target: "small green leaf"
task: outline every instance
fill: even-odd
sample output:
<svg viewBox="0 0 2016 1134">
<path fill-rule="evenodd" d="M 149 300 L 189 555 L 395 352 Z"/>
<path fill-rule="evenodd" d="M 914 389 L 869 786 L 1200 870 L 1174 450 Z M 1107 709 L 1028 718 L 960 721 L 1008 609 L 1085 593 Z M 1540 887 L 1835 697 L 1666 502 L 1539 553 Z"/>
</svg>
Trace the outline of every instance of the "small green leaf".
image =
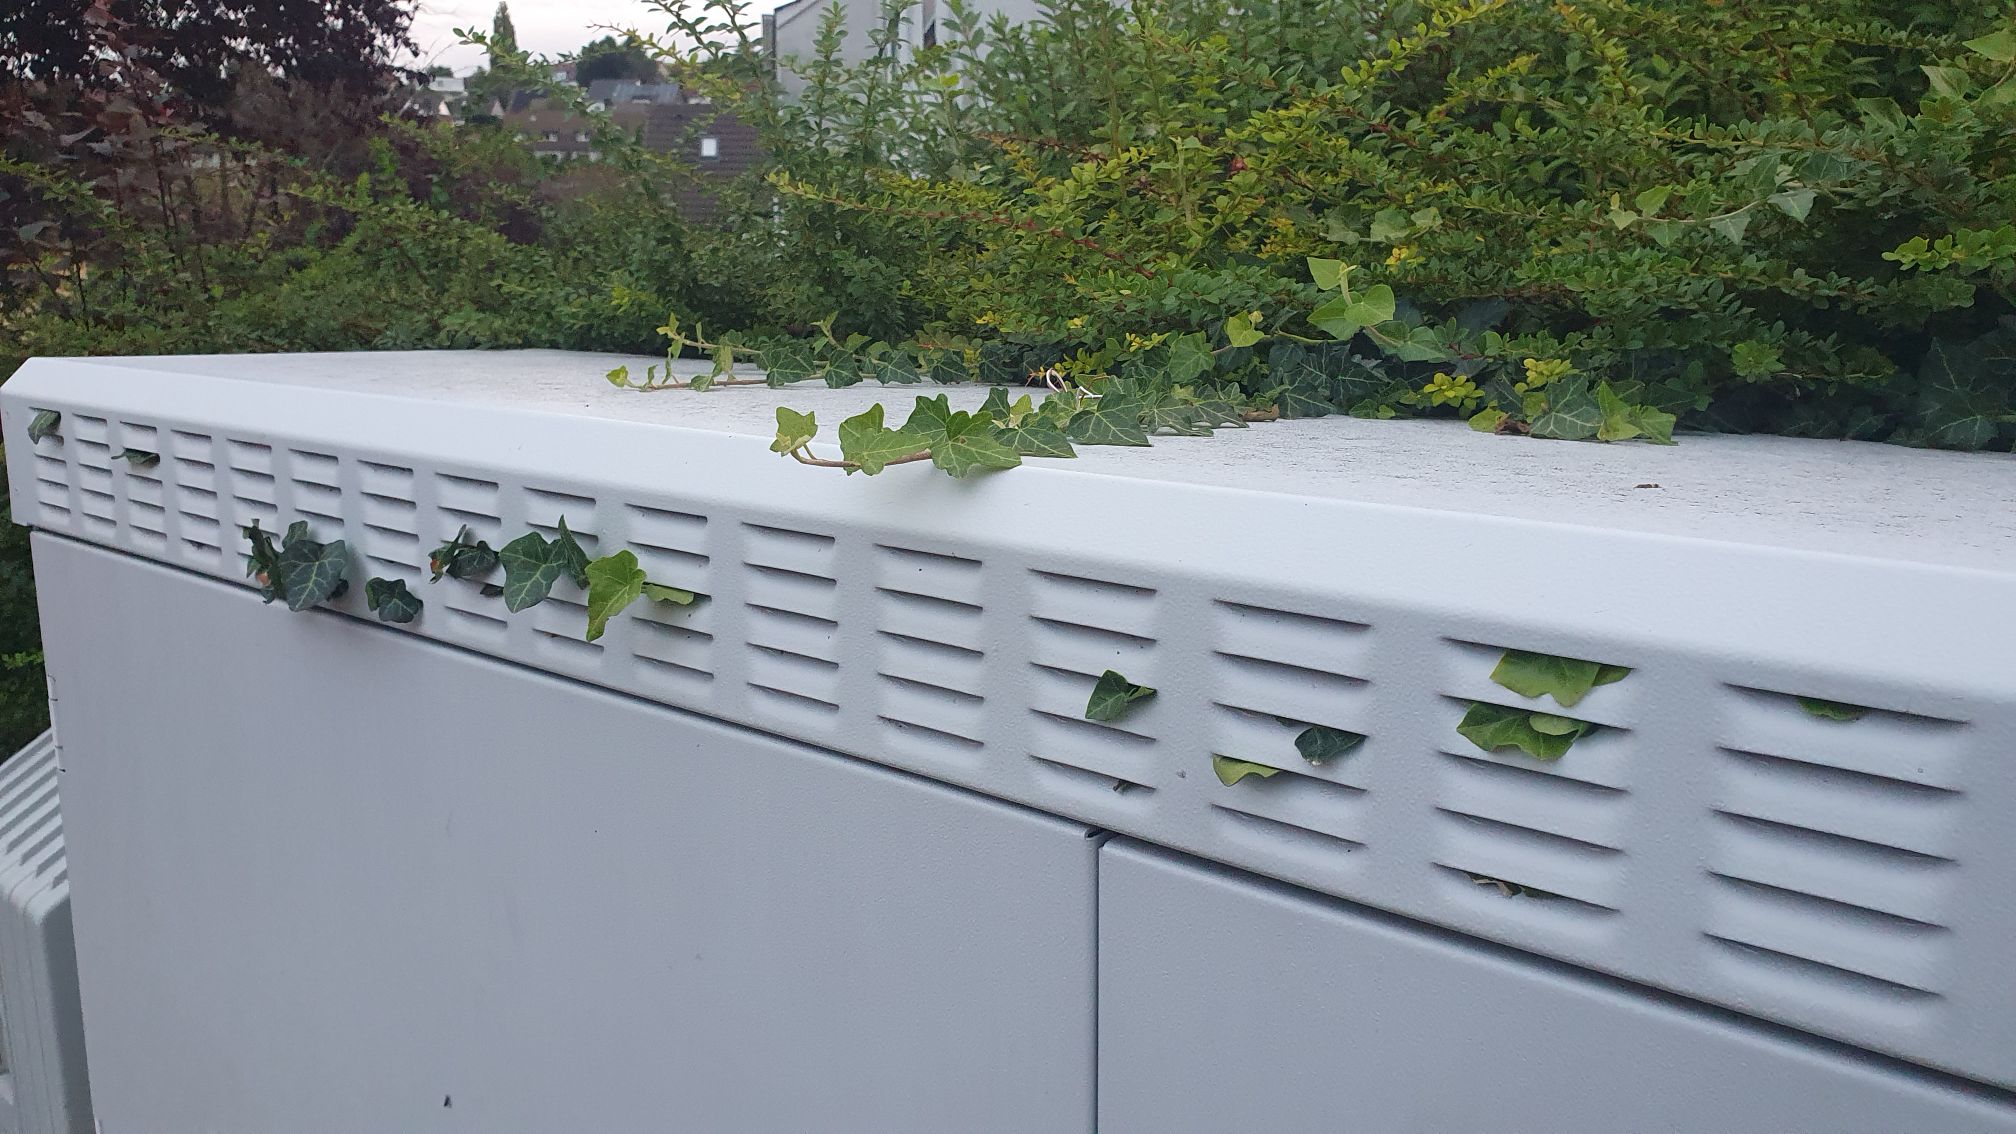
<svg viewBox="0 0 2016 1134">
<path fill-rule="evenodd" d="M 32 444 L 47 437 L 56 435 L 62 418 L 61 412 L 45 409 L 36 413 L 29 423 L 27 435 Z"/>
<path fill-rule="evenodd" d="M 627 388 L 630 384 L 630 374 L 627 365 L 620 365 L 606 372 L 605 378 L 612 384 L 620 388 Z"/>
<path fill-rule="evenodd" d="M 1671 186 L 1657 186 L 1640 192 L 1634 199 L 1634 203 L 1641 214 L 1650 215 L 1658 213 L 1670 198 L 1674 190 Z"/>
<path fill-rule="evenodd" d="M 788 454 L 804 447 L 816 437 L 818 429 L 814 413 L 802 413 L 780 406 L 776 411 L 778 431 L 770 447 L 775 453 Z"/>
<path fill-rule="evenodd" d="M 376 613 L 380 621 L 400 624 L 411 623 L 418 615 L 423 605 L 422 600 L 411 592 L 403 579 L 372 578 L 366 581 L 365 592 L 368 608 Z"/>
<path fill-rule="evenodd" d="M 962 478 L 977 472 L 1013 468 L 1022 462 L 1015 449 L 989 433 L 969 429 L 959 434 L 934 443 L 931 447 L 932 463 L 952 476 Z"/>
<path fill-rule="evenodd" d="M 1487 408 L 1480 411 L 1467 420 L 1472 429 L 1481 432 L 1492 433 L 1497 431 L 1499 427 L 1509 415 L 1503 411 L 1495 408 Z"/>
<path fill-rule="evenodd" d="M 1550 696 L 1563 707 L 1573 707 L 1595 687 L 1620 681 L 1632 671 L 1625 667 L 1551 655 L 1507 649 L 1490 675 L 1492 681 L 1522 696 L 1533 698 Z"/>
<path fill-rule="evenodd" d="M 1169 342 L 1165 367 L 1165 378 L 1172 384 L 1187 383 L 1208 372 L 1213 364 L 1213 356 L 1206 336 L 1201 333 L 1193 332 L 1175 338 Z"/>
<path fill-rule="evenodd" d="M 1140 400 L 1125 395 L 1107 394 L 1090 402 L 1071 417 L 1066 429 L 1067 437 L 1075 443 L 1088 445 L 1147 446 L 1151 444 L 1141 421 L 1146 408 Z"/>
<path fill-rule="evenodd" d="M 902 432 L 923 438 L 926 445 L 934 445 L 950 436 L 957 411 L 951 409 L 947 395 L 940 394 L 931 397 L 921 396 L 917 397 L 912 413 L 901 428 Z"/>
<path fill-rule="evenodd" d="M 1269 778 L 1279 773 L 1281 769 L 1241 760 L 1237 760 L 1214 754 L 1212 758 L 1213 769 L 1222 784 L 1229 787 L 1235 785 L 1248 776 L 1258 776 L 1262 778 Z"/>
<path fill-rule="evenodd" d="M 919 435 L 885 427 L 885 408 L 878 402 L 862 413 L 841 422 L 838 432 L 843 458 L 859 465 L 862 472 L 868 475 L 876 475 L 892 460 L 913 455 L 929 447 L 929 440 Z"/>
<path fill-rule="evenodd" d="M 1770 203 L 1791 218 L 1803 222 L 1809 214 L 1815 199 L 1815 190 L 1804 187 L 1780 191 L 1769 198 Z"/>
<path fill-rule="evenodd" d="M 159 464 L 160 459 L 158 453 L 128 448 L 115 455 L 115 459 L 122 459 L 128 462 L 129 466 L 142 469 L 154 467 Z"/>
<path fill-rule="evenodd" d="M 1340 260 L 1324 258 L 1308 257 L 1307 264 L 1316 288 L 1326 291 L 1338 290 L 1341 286 L 1344 275 L 1345 263 Z"/>
<path fill-rule="evenodd" d="M 1575 736 L 1580 734 L 1586 726 L 1583 722 L 1572 718 L 1535 712 L 1528 717 L 1529 725 L 1537 732 L 1550 737 Z"/>
<path fill-rule="evenodd" d="M 1267 336 L 1255 326 L 1252 312 L 1243 312 L 1232 315 L 1225 320 L 1224 331 L 1228 344 L 1235 348 L 1249 347 L 1258 344 Z"/>
<path fill-rule="evenodd" d="M 504 596 L 507 611 L 516 612 L 535 606 L 547 598 L 553 585 L 566 572 L 565 557 L 558 556 L 540 533 L 533 530 L 509 542 L 497 553 L 505 571 Z"/>
<path fill-rule="evenodd" d="M 1586 722 L 1474 701 L 1457 728 L 1459 733 L 1487 752 L 1509 747 L 1518 749 L 1537 759 L 1554 761 L 1564 755 L 1581 736 L 1597 727 Z M 1534 724 L 1536 718 L 1542 719 L 1549 728 L 1559 727 L 1555 722 L 1568 721 L 1576 727 L 1565 733 L 1546 732 Z"/>
<path fill-rule="evenodd" d="M 471 540 L 471 530 L 464 524 L 454 536 L 430 553 L 430 566 L 433 581 L 438 582 L 444 574 L 458 579 L 473 580 L 488 575 L 498 564 L 498 554 L 484 542 Z"/>
<path fill-rule="evenodd" d="M 1546 409 L 1532 418 L 1532 431 L 1535 436 L 1567 440 L 1586 440 L 1597 435 L 1604 420 L 1599 402 L 1590 389 L 1587 376 L 1577 375 L 1556 382 L 1546 389 Z"/>
<path fill-rule="evenodd" d="M 2016 60 L 2016 29 L 2005 27 L 1986 36 L 1964 42 L 1963 46 L 1975 53 L 1995 62 L 2008 63 Z"/>
<path fill-rule="evenodd" d="M 1608 382 L 1598 384 L 1596 391 L 1597 402 L 1601 418 L 1596 435 L 1597 441 L 1614 442 L 1628 440 L 1639 435 L 1640 431 L 1632 407 L 1616 394 Z"/>
<path fill-rule="evenodd" d="M 240 530 L 250 543 L 253 550 L 247 557 L 246 575 L 259 581 L 262 601 L 269 604 L 280 596 L 279 550 L 274 543 L 271 534 L 261 528 L 258 519 Z"/>
<path fill-rule="evenodd" d="M 696 592 L 647 581 L 642 584 L 641 591 L 642 597 L 655 601 L 684 606 L 693 605 L 700 597 Z"/>
<path fill-rule="evenodd" d="M 1923 65 L 1920 70 L 1927 76 L 1931 94 L 1947 98 L 1963 98 L 1971 87 L 1971 76 L 1962 68 L 1933 65 Z"/>
<path fill-rule="evenodd" d="M 1388 322 L 1394 318 L 1397 305 L 1396 297 L 1389 285 L 1379 284 L 1366 288 L 1350 299 L 1340 295 L 1330 299 L 1309 314 L 1308 321 L 1340 340 L 1348 339 L 1364 328 Z"/>
<path fill-rule="evenodd" d="M 1295 745 L 1298 751 L 1309 763 L 1320 766 L 1353 750 L 1366 739 L 1363 734 L 1321 725 L 1310 725 L 1295 737 Z"/>
<path fill-rule="evenodd" d="M 1796 701 L 1804 711 L 1813 716 L 1824 719 L 1845 722 L 1853 722 L 1865 716 L 1870 710 L 1861 706 L 1809 697 L 1796 697 Z"/>
<path fill-rule="evenodd" d="M 1086 719 L 1104 722 L 1115 721 L 1127 713 L 1134 702 L 1152 697 L 1157 693 L 1154 688 L 1133 684 L 1117 671 L 1109 669 L 1102 673 L 1091 693 L 1084 715 Z"/>
<path fill-rule="evenodd" d="M 558 517 L 558 532 L 551 546 L 551 553 L 562 566 L 563 574 L 577 586 L 585 588 L 588 582 L 586 570 L 589 561 L 584 549 L 580 546 L 569 528 L 564 516 Z"/>
<path fill-rule="evenodd" d="M 1708 222 L 1710 228 L 1737 246 L 1741 245 L 1750 220 L 1750 215 L 1747 206 L 1745 209 L 1711 218 Z"/>
<path fill-rule="evenodd" d="M 281 551 L 278 564 L 280 593 L 290 610 L 300 611 L 333 597 L 344 586 L 347 563 L 347 546 L 340 540 L 325 544 L 304 538 L 291 540 Z"/>
<path fill-rule="evenodd" d="M 624 550 L 589 563 L 587 569 L 589 581 L 587 604 L 588 622 L 585 640 L 594 641 L 602 636 L 609 620 L 626 608 L 641 595 L 646 581 L 645 574 L 633 552 Z"/>
<path fill-rule="evenodd" d="M 1021 456 L 1064 458 L 1075 458 L 1076 454 L 1063 430 L 1041 421 L 1031 421 L 1027 424 L 997 429 L 994 436 Z"/>
</svg>

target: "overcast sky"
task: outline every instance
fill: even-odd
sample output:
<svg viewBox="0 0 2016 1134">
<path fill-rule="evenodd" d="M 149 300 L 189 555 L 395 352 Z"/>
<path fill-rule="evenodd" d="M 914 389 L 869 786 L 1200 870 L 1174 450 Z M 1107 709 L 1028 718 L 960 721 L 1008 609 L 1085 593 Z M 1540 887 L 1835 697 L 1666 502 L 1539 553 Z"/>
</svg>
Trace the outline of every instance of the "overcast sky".
<svg viewBox="0 0 2016 1134">
<path fill-rule="evenodd" d="M 599 26 L 661 31 L 665 24 L 664 17 L 641 0 L 508 0 L 519 47 L 531 53 L 552 56 L 576 50 L 586 42 L 610 33 Z M 411 32 L 424 64 L 442 63 L 462 75 L 483 64 L 482 50 L 460 44 L 453 29 L 473 27 L 488 31 L 498 0 L 420 0 Z M 781 0 L 755 0 L 749 19 L 775 8 Z"/>
</svg>

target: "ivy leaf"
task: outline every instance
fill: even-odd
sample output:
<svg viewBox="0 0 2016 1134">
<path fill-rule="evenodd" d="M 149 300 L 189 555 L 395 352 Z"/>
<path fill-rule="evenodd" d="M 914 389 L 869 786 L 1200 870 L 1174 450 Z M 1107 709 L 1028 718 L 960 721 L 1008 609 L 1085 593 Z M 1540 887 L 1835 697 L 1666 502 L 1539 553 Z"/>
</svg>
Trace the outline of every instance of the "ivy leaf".
<svg viewBox="0 0 2016 1134">
<path fill-rule="evenodd" d="M 158 465 L 160 459 L 158 453 L 128 448 L 116 455 L 115 459 L 125 459 L 131 467 L 144 469 Z"/>
<path fill-rule="evenodd" d="M 1936 338 L 1928 349 L 1919 371 L 1920 387 L 1918 410 L 1924 422 L 1923 441 L 1933 446 L 1974 451 L 1992 444 L 2000 433 L 2002 420 L 2009 412 L 2009 387 L 2016 372 L 2016 343 L 2006 342 L 2007 332 L 1997 332 L 1978 340 L 1961 344 Z"/>
<path fill-rule="evenodd" d="M 338 540 L 325 544 L 302 538 L 291 541 L 281 550 L 278 563 L 278 578 L 280 593 L 290 610 L 300 611 L 335 596 L 345 581 L 347 549 L 344 541 Z"/>
<path fill-rule="evenodd" d="M 1291 387 L 1276 391 L 1274 395 L 1275 404 L 1283 419 L 1317 418 L 1337 413 L 1339 408 L 1328 399 L 1304 389 Z"/>
<path fill-rule="evenodd" d="M 1575 741 L 1596 727 L 1588 723 L 1475 701 L 1471 705 L 1456 730 L 1481 749 L 1488 752 L 1504 748 L 1516 748 L 1537 759 L 1554 761 L 1566 753 Z M 1547 721 L 1549 728 L 1556 727 L 1552 722 L 1567 721 L 1578 727 L 1566 733 L 1551 733 L 1534 726 L 1536 717 Z"/>
<path fill-rule="evenodd" d="M 1203 422 L 1201 413 L 1193 406 L 1165 402 L 1147 411 L 1142 422 L 1144 429 L 1152 432 L 1165 431 L 1180 436 L 1209 436 L 1213 430 Z"/>
<path fill-rule="evenodd" d="M 1308 257 L 1307 264 L 1316 288 L 1326 291 L 1338 290 L 1342 284 L 1345 265 L 1341 260 L 1313 257 Z"/>
<path fill-rule="evenodd" d="M 1769 198 L 1770 203 L 1792 219 L 1803 222 L 1809 214 L 1816 195 L 1815 190 L 1806 186 L 1779 192 Z"/>
<path fill-rule="evenodd" d="M 1030 372 L 1026 360 L 1026 350 L 1019 344 L 1003 341 L 996 341 L 983 344 L 978 353 L 977 380 L 983 384 L 998 385 L 1019 385 L 1027 382 Z"/>
<path fill-rule="evenodd" d="M 1022 463 L 1017 451 L 991 434 L 991 419 L 984 417 L 975 419 L 979 426 L 969 426 L 957 434 L 930 445 L 933 464 L 955 477 L 962 478 L 981 471 L 1008 469 Z"/>
<path fill-rule="evenodd" d="M 811 343 L 794 339 L 777 339 L 766 342 L 759 350 L 760 360 L 764 369 L 766 383 L 774 389 L 812 378 L 820 372 L 820 366 Z"/>
<path fill-rule="evenodd" d="M 1209 371 L 1214 363 L 1208 341 L 1203 334 L 1193 332 L 1174 338 L 1169 344 L 1165 369 L 1167 380 L 1172 384 L 1186 383 Z"/>
<path fill-rule="evenodd" d="M 1066 431 L 1068 438 L 1076 443 L 1090 445 L 1147 446 L 1151 444 L 1141 422 L 1146 407 L 1139 399 L 1124 395 L 1107 394 L 1090 402 L 1070 418 Z"/>
<path fill-rule="evenodd" d="M 930 397 L 919 396 L 910 416 L 901 428 L 902 432 L 923 438 L 925 446 L 933 445 L 951 436 L 955 412 L 950 406 L 948 396 L 942 394 Z"/>
<path fill-rule="evenodd" d="M 589 583 L 587 600 L 588 620 L 586 640 L 594 641 L 602 637 L 608 620 L 625 609 L 641 595 L 646 581 L 645 574 L 633 552 L 625 550 L 590 562 L 587 568 Z"/>
<path fill-rule="evenodd" d="M 586 588 L 588 581 L 586 571 L 589 559 L 569 528 L 563 514 L 557 521 L 558 533 L 551 545 L 551 553 L 561 565 L 563 574 L 577 586 Z"/>
<path fill-rule="evenodd" d="M 630 384 L 630 374 L 627 365 L 620 365 L 606 372 L 605 377 L 611 384 L 620 388 L 627 388 Z"/>
<path fill-rule="evenodd" d="M 1711 218 L 1708 222 L 1709 227 L 1736 246 L 1741 246 L 1750 218 L 1747 206 L 1745 209 Z"/>
<path fill-rule="evenodd" d="M 1549 737 L 1579 736 L 1586 726 L 1584 722 L 1572 718 L 1535 712 L 1529 716 L 1528 722 L 1535 731 Z"/>
<path fill-rule="evenodd" d="M 1091 693 L 1084 715 L 1087 720 L 1106 722 L 1118 720 L 1129 712 L 1134 702 L 1155 696 L 1156 689 L 1131 683 L 1117 671 L 1109 669 L 1102 673 Z"/>
<path fill-rule="evenodd" d="M 376 612 L 381 622 L 401 624 L 410 623 L 417 617 L 423 605 L 423 601 L 411 592 L 403 579 L 372 578 L 366 581 L 365 592 L 368 609 Z"/>
<path fill-rule="evenodd" d="M 471 542 L 471 531 L 464 524 L 455 535 L 430 553 L 430 567 L 433 581 L 438 582 L 444 574 L 463 580 L 478 579 L 490 573 L 498 563 L 497 553 L 482 541 Z"/>
<path fill-rule="evenodd" d="M 801 413 L 781 406 L 776 409 L 777 433 L 770 447 L 774 453 L 788 454 L 802 448 L 813 440 L 818 432 L 815 413 Z"/>
<path fill-rule="evenodd" d="M 1320 766 L 1353 750 L 1367 738 L 1362 734 L 1320 725 L 1310 725 L 1295 737 L 1295 746 L 1304 759 L 1314 765 Z"/>
<path fill-rule="evenodd" d="M 1631 407 L 1631 419 L 1642 437 L 1650 443 L 1669 445 L 1674 444 L 1672 433 L 1677 421 L 1677 415 L 1650 406 L 1641 405 Z"/>
<path fill-rule="evenodd" d="M 1507 649 L 1490 675 L 1492 681 L 1522 696 L 1533 698 L 1550 696 L 1563 707 L 1573 707 L 1595 687 L 1620 681 L 1631 672 L 1630 668 L 1551 655 Z"/>
<path fill-rule="evenodd" d="M 839 427 L 839 439 L 843 458 L 859 465 L 862 473 L 869 475 L 879 474 L 890 461 L 915 454 L 929 447 L 929 440 L 919 435 L 885 427 L 885 408 L 879 402 L 862 413 L 843 421 Z"/>
<path fill-rule="evenodd" d="M 2005 27 L 1992 34 L 1964 42 L 1963 46 L 1975 53 L 1995 62 L 2008 63 L 2016 60 L 2016 30 Z"/>
<path fill-rule="evenodd" d="M 1596 434 L 1598 441 L 1611 442 L 1627 440 L 1637 436 L 1641 431 L 1637 423 L 1632 407 L 1616 394 L 1608 382 L 1597 385 L 1596 396 L 1601 418 Z"/>
<path fill-rule="evenodd" d="M 514 613 L 537 605 L 548 597 L 551 589 L 566 570 L 565 557 L 557 554 L 540 533 L 533 530 L 509 542 L 498 553 L 505 572 L 503 596 L 507 610 Z"/>
<path fill-rule="evenodd" d="M 1032 421 L 1025 425 L 997 428 L 995 436 L 1020 456 L 1075 458 L 1076 454 L 1063 430 L 1053 425 L 1039 421 Z"/>
<path fill-rule="evenodd" d="M 1246 761 L 1237 760 L 1214 754 L 1212 758 L 1213 770 L 1223 785 L 1231 787 L 1250 775 L 1268 778 L 1279 773 L 1281 769 Z"/>
<path fill-rule="evenodd" d="M 56 435 L 62 418 L 61 412 L 45 409 L 36 413 L 29 423 L 27 435 L 31 443 L 38 442 L 47 437 Z"/>
<path fill-rule="evenodd" d="M 252 550 L 247 557 L 246 576 L 259 582 L 262 601 L 269 604 L 279 598 L 279 552 L 270 534 L 261 528 L 256 518 L 251 524 L 240 530 L 251 544 Z"/>
<path fill-rule="evenodd" d="M 697 592 L 646 581 L 641 586 L 642 597 L 656 601 L 685 606 L 693 605 L 700 597 Z"/>
<path fill-rule="evenodd" d="M 1603 414 L 1596 398 L 1590 391 L 1587 376 L 1576 375 L 1558 382 L 1547 390 L 1547 409 L 1532 418 L 1532 431 L 1535 436 L 1569 440 L 1585 440 L 1596 435 L 1602 425 Z"/>
<path fill-rule="evenodd" d="M 1812 716 L 1823 719 L 1845 722 L 1852 722 L 1860 719 L 1869 712 L 1868 708 L 1845 703 L 1807 697 L 1794 698 L 1801 708 Z"/>
<path fill-rule="evenodd" d="M 1476 431 L 1487 433 L 1495 433 L 1509 415 L 1503 411 L 1495 408 L 1487 408 L 1476 413 L 1467 420 L 1470 428 Z"/>
<path fill-rule="evenodd" d="M 1395 317 L 1396 298 L 1389 285 L 1379 284 L 1366 288 L 1356 296 L 1348 299 L 1342 295 L 1331 298 L 1308 315 L 1308 321 L 1340 340 L 1348 339 L 1364 328 L 1388 322 Z"/>
<path fill-rule="evenodd" d="M 1265 334 L 1256 327 L 1252 312 L 1241 312 L 1226 318 L 1223 328 L 1228 344 L 1235 348 L 1249 347 L 1257 344 L 1265 338 Z"/>
</svg>

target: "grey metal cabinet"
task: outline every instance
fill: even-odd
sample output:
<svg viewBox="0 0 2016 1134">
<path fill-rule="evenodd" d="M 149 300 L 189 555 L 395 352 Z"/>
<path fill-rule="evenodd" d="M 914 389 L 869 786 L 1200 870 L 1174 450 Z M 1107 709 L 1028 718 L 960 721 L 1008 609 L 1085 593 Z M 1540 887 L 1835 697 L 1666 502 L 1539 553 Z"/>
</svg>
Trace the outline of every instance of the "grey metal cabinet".
<svg viewBox="0 0 2016 1134">
<path fill-rule="evenodd" d="M 1095 846 L 1084 828 L 907 775 L 324 613 L 291 617 L 239 587 L 41 534 L 35 545 L 65 767 L 64 793 L 93 1094 L 104 1134 L 639 1131 L 1049 1134 L 1091 1127 Z"/>
<path fill-rule="evenodd" d="M 1947 1134 L 2016 1130 L 2016 1108 L 1970 1086 L 1601 978 L 1137 843 L 1113 841 L 1101 851 L 1099 1131 L 1103 1134 L 1265 1134 L 1602 1132 L 1722 1134 Z"/>
</svg>

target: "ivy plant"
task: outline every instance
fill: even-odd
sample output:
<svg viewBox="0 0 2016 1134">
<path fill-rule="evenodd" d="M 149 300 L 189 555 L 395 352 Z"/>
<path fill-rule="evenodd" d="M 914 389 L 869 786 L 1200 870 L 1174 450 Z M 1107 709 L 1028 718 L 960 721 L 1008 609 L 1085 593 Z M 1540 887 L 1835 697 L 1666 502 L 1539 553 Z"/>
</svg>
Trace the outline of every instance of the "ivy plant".
<svg viewBox="0 0 2016 1134">
<path fill-rule="evenodd" d="M 424 604 L 422 600 L 411 592 L 404 580 L 374 577 L 366 581 L 365 591 L 367 606 L 382 622 L 400 624 L 411 623 L 417 618 Z"/>
<path fill-rule="evenodd" d="M 1355 750 L 1366 738 L 1364 734 L 1323 725 L 1306 725 L 1295 737 L 1294 744 L 1299 754 L 1312 765 L 1322 766 Z M 1299 726 L 1302 722 L 1276 717 L 1278 722 L 1291 726 Z"/>
<path fill-rule="evenodd" d="M 1279 773 L 1281 769 L 1253 762 L 1240 760 L 1214 754 L 1212 758 L 1213 770 L 1222 784 L 1229 787 L 1235 785 L 1248 776 L 1257 776 L 1263 778 L 1270 778 Z"/>
<path fill-rule="evenodd" d="M 38 442 L 49 436 L 58 436 L 62 416 L 59 411 L 44 409 L 36 413 L 28 425 L 27 435 L 31 443 Z"/>
<path fill-rule="evenodd" d="M 1550 696 L 1564 708 L 1574 707 L 1595 687 L 1620 681 L 1632 671 L 1625 667 L 1551 655 L 1507 649 L 1490 675 L 1492 681 L 1525 697 L 1534 698 Z"/>
<path fill-rule="evenodd" d="M 586 564 L 588 621 L 586 640 L 595 641 L 603 635 L 609 620 L 641 597 L 674 605 L 692 605 L 702 596 L 695 592 L 649 581 L 634 553 L 623 550 Z"/>
<path fill-rule="evenodd" d="M 508 611 L 517 612 L 538 604 L 548 597 L 554 584 L 564 577 L 584 588 L 589 585 L 589 560 L 569 529 L 563 515 L 558 522 L 558 534 L 550 541 L 537 531 L 528 532 L 506 544 L 497 555 L 504 569 L 503 597 Z"/>
<path fill-rule="evenodd" d="M 444 575 L 463 580 L 477 580 L 489 575 L 499 564 L 499 554 L 485 542 L 473 538 L 470 528 L 465 524 L 452 536 L 431 552 L 429 562 L 432 575 L 430 582 L 438 582 Z"/>
<path fill-rule="evenodd" d="M 1591 722 L 1545 713 L 1505 707 L 1483 702 L 1473 702 L 1457 727 L 1459 733 L 1486 752 L 1509 748 L 1518 749 L 1537 759 L 1553 761 L 1566 754 L 1576 741 L 1600 727 Z"/>
<path fill-rule="evenodd" d="M 1089 720 L 1104 722 L 1117 721 L 1132 711 L 1137 702 L 1154 697 L 1157 691 L 1153 688 L 1132 683 L 1117 671 L 1108 669 L 1097 679 L 1083 716 Z"/>
<path fill-rule="evenodd" d="M 1818 718 L 1841 722 L 1854 722 L 1865 716 L 1870 710 L 1865 707 L 1839 702 L 1801 696 L 1795 698 L 1800 707 L 1808 714 Z"/>
<path fill-rule="evenodd" d="M 156 466 L 159 462 L 159 455 L 153 452 L 131 448 L 125 448 L 113 458 L 127 461 L 130 467 L 138 469 L 144 469 Z"/>
<path fill-rule="evenodd" d="M 268 603 L 283 599 L 290 610 L 299 611 L 342 595 L 347 589 L 348 550 L 344 541 L 319 542 L 312 539 L 307 521 L 297 521 L 289 526 L 278 546 L 256 521 L 241 530 L 252 547 L 247 557 L 247 575 L 258 580 L 262 599 Z"/>
</svg>

